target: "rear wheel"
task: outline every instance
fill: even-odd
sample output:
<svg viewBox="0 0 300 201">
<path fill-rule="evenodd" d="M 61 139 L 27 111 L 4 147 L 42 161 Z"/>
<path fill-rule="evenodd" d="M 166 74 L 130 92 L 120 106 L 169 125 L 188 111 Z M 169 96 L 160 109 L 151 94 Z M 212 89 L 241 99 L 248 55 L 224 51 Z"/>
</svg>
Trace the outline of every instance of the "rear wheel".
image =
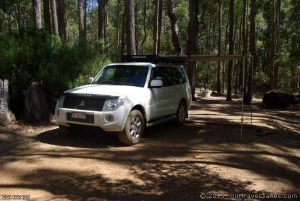
<svg viewBox="0 0 300 201">
<path fill-rule="evenodd" d="M 125 127 L 123 132 L 119 133 L 118 137 L 119 137 L 120 142 L 126 145 L 133 145 L 139 143 L 143 134 L 145 126 L 145 122 L 144 118 L 142 114 L 139 110 L 132 110 L 129 114 L 126 123 Z"/>
<path fill-rule="evenodd" d="M 179 125 L 183 125 L 185 121 L 185 120 L 187 117 L 187 107 L 185 101 L 181 101 L 179 104 L 176 115 L 176 124 Z"/>
</svg>

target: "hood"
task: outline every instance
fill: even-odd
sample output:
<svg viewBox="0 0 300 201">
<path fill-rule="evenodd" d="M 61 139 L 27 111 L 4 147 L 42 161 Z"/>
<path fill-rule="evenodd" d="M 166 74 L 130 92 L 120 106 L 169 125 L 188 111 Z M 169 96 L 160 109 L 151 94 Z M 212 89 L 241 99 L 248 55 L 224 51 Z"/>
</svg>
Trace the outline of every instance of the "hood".
<svg viewBox="0 0 300 201">
<path fill-rule="evenodd" d="M 86 85 L 76 88 L 67 91 L 64 93 L 81 94 L 101 95 L 106 96 L 124 96 L 134 95 L 138 94 L 144 90 L 144 88 L 131 86 L 113 85 L 105 85 L 89 84 L 91 85 Z"/>
</svg>

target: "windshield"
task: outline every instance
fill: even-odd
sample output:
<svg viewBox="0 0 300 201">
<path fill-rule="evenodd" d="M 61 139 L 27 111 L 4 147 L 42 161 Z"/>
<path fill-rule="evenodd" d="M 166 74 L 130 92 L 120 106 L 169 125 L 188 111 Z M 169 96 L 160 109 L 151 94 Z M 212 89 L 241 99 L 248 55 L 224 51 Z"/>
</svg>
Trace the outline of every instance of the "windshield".
<svg viewBox="0 0 300 201">
<path fill-rule="evenodd" d="M 100 74 L 98 74 L 92 84 L 96 84 L 103 85 L 105 84 L 110 85 L 124 85 L 140 87 L 144 87 L 148 71 L 148 67 L 144 66 L 140 66 L 120 65 L 121 66 L 115 65 L 117 66 L 109 66 L 103 69 Z"/>
</svg>

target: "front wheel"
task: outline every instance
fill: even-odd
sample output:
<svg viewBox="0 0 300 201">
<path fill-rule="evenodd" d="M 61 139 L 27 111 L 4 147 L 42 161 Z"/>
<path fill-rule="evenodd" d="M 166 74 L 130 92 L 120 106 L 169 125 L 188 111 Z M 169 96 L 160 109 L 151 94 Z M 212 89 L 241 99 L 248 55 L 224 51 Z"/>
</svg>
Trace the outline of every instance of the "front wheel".
<svg viewBox="0 0 300 201">
<path fill-rule="evenodd" d="M 176 124 L 179 125 L 183 125 L 185 121 L 185 120 L 187 117 L 187 107 L 185 101 L 181 101 L 179 104 L 176 115 Z"/>
<path fill-rule="evenodd" d="M 141 112 L 137 110 L 134 110 L 129 113 L 127 121 L 123 132 L 119 133 L 118 137 L 119 137 L 120 142 L 126 145 L 133 145 L 139 143 L 143 134 L 145 126 L 145 121 L 143 116 Z"/>
</svg>

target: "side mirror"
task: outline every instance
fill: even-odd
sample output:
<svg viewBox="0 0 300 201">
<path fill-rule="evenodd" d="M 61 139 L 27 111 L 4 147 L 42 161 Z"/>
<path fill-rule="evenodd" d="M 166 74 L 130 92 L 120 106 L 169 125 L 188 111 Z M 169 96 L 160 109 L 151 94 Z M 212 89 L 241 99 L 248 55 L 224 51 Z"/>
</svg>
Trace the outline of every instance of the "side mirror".
<svg viewBox="0 0 300 201">
<path fill-rule="evenodd" d="M 150 83 L 150 88 L 159 88 L 163 86 L 163 81 L 159 79 L 154 79 L 156 80 L 152 80 Z"/>
<path fill-rule="evenodd" d="M 91 76 L 88 80 L 88 83 L 91 84 L 93 82 L 94 78 L 92 77 Z"/>
</svg>

